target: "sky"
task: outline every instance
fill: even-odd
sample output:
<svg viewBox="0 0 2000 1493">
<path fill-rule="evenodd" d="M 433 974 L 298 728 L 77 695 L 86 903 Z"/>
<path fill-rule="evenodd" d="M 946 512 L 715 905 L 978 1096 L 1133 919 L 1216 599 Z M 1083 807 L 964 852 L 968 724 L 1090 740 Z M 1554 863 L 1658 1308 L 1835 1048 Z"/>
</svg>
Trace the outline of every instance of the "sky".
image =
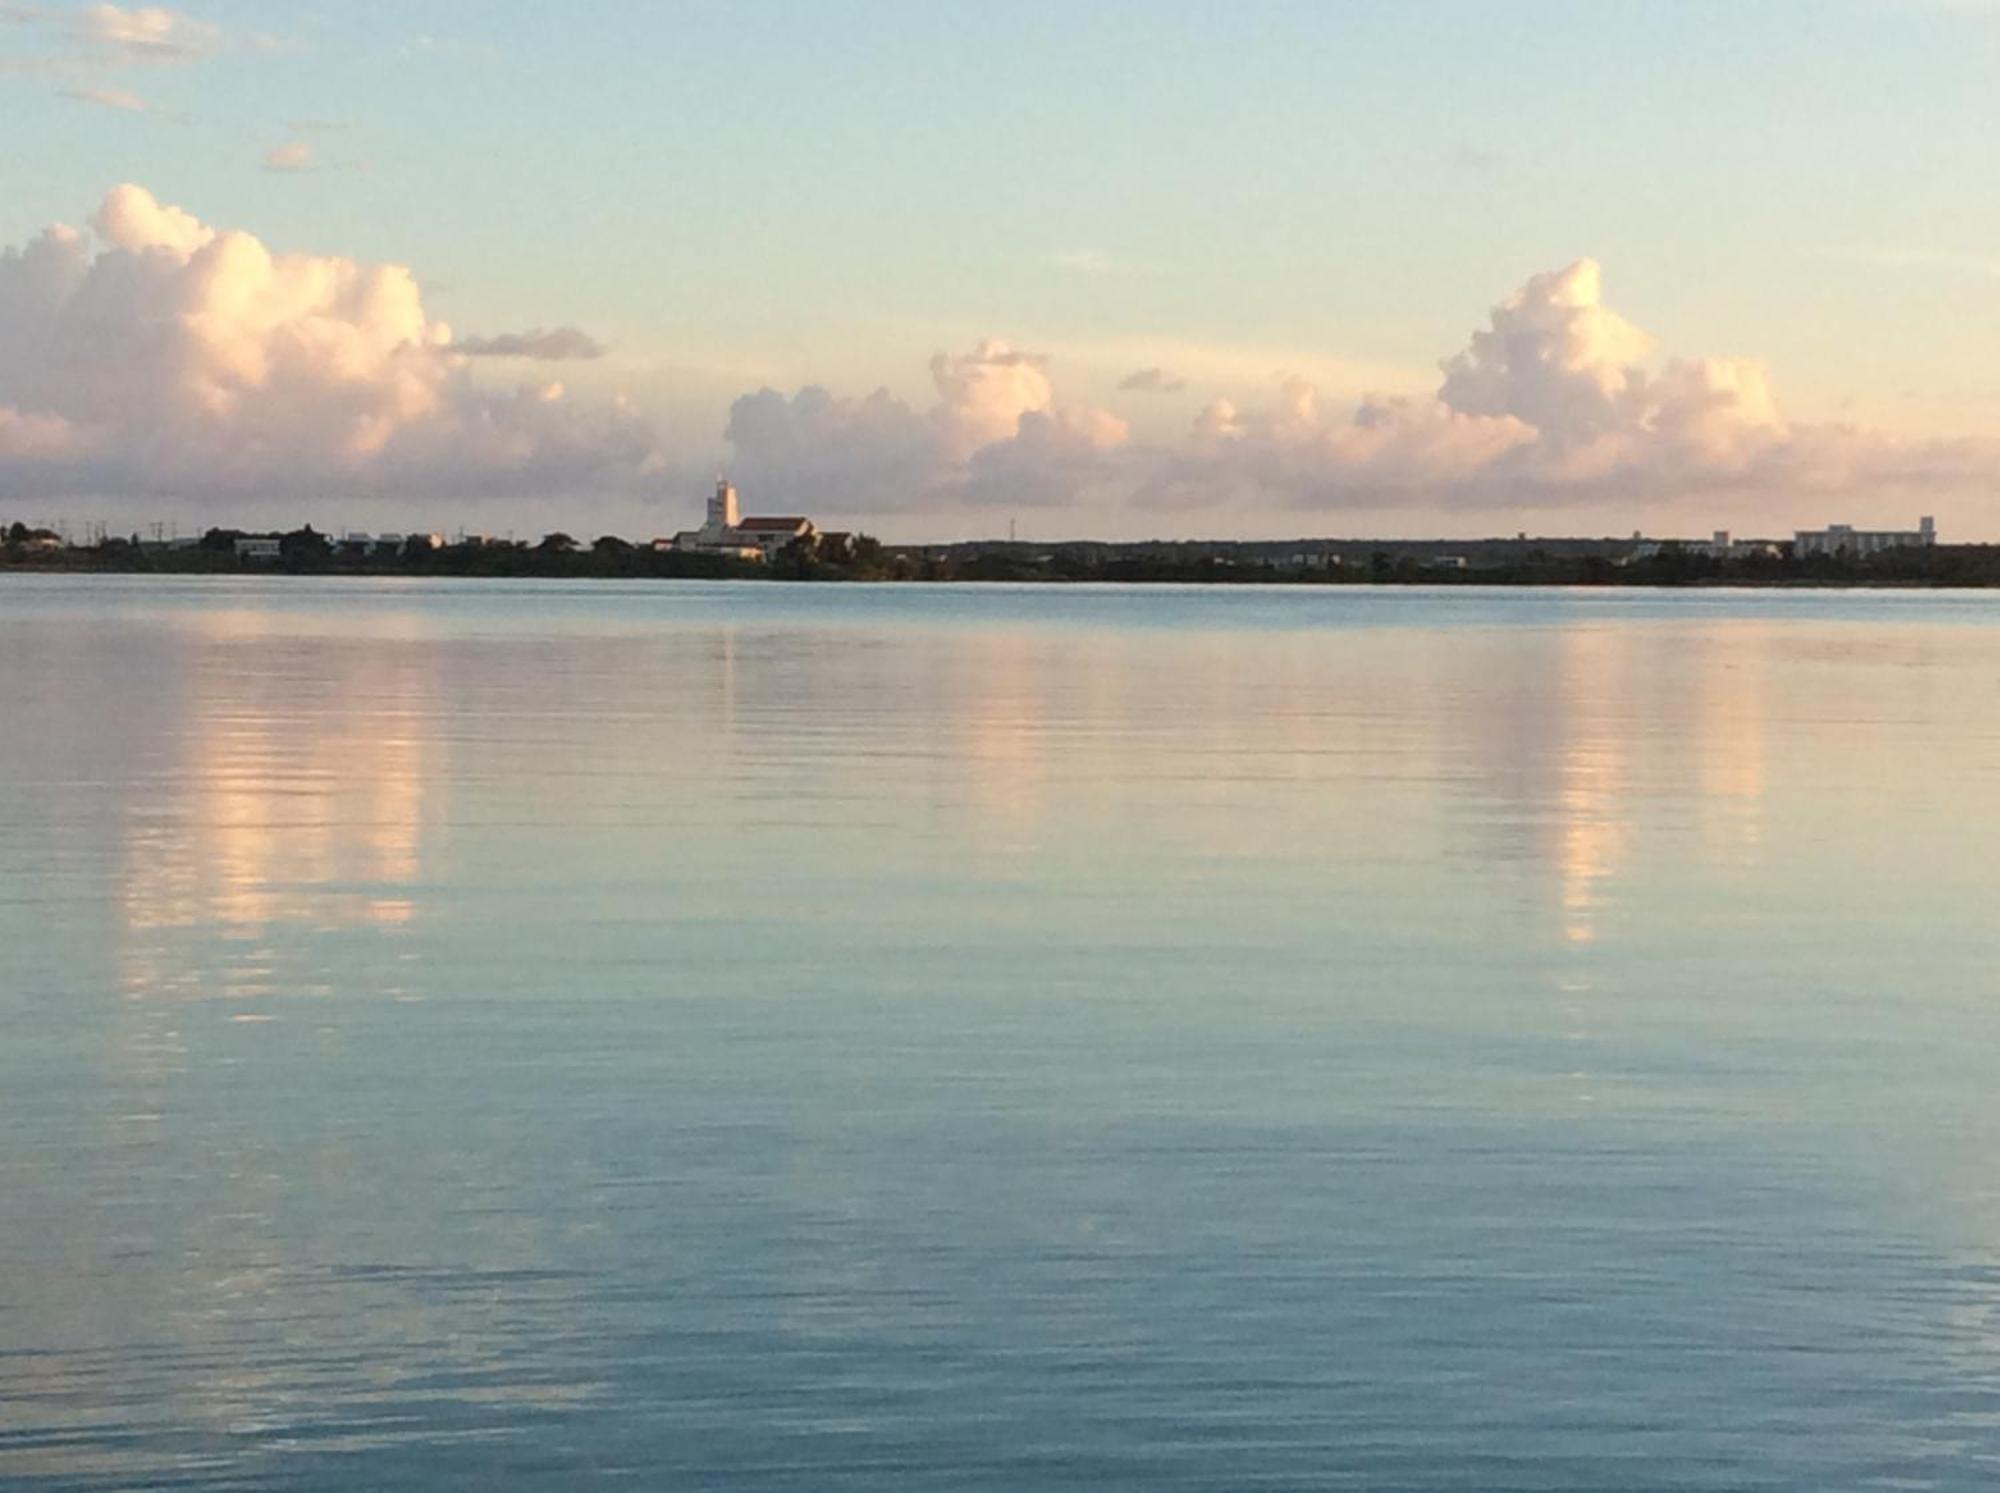
<svg viewBox="0 0 2000 1493">
<path fill-rule="evenodd" d="M 0 6 L 0 518 L 146 523 L 663 533 L 698 523 L 704 490 L 726 470 L 751 511 L 799 512 L 894 539 L 1061 537 L 1786 532 L 1831 521 L 1900 528 L 1934 512 L 1947 539 L 2000 536 L 2000 0 L 1104 2 L 442 3 Z"/>
</svg>

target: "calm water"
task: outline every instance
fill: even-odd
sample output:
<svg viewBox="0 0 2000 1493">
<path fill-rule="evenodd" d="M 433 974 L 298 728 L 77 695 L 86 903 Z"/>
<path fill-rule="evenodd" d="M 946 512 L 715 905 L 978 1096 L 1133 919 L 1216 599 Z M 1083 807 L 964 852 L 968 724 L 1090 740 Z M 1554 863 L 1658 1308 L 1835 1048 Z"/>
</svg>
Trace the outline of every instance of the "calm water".
<svg viewBox="0 0 2000 1493">
<path fill-rule="evenodd" d="M 1399 1488 L 1988 1488 L 2000 1475 L 2000 1094 L 2000 597 L 194 582 L 6 579 L 0 609 L 0 1484 L 54 1488 Z"/>
</svg>

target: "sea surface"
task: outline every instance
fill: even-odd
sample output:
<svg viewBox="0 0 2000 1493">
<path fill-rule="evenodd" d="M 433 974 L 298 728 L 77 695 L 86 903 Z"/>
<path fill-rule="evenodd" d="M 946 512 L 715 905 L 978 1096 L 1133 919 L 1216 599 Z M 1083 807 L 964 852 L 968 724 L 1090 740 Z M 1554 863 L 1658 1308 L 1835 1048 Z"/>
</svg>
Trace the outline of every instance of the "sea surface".
<svg viewBox="0 0 2000 1493">
<path fill-rule="evenodd" d="M 0 1486 L 45 1489 L 1989 1489 L 2000 1474 L 2000 596 L 1939 594 L 45 579 L 0 579 Z"/>
</svg>

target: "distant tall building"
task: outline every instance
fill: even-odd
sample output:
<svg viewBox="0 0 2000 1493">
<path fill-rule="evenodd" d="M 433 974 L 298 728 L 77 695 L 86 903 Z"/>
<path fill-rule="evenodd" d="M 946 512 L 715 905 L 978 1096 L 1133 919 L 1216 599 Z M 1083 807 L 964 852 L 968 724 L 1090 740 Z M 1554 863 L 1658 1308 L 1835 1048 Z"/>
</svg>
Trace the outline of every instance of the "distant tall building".
<svg viewBox="0 0 2000 1493">
<path fill-rule="evenodd" d="M 1924 515 L 1914 531 L 1863 531 L 1844 524 L 1831 525 L 1820 531 L 1796 531 L 1793 546 L 1794 557 L 1845 554 L 1854 559 L 1901 548 L 1933 546 L 1936 542 L 1935 518 Z"/>
<path fill-rule="evenodd" d="M 719 478 L 713 495 L 708 502 L 704 530 L 713 533 L 737 529 L 740 522 L 739 501 L 736 489 L 725 479 Z"/>
<path fill-rule="evenodd" d="M 704 525 L 699 530 L 683 531 L 672 540 L 673 549 L 689 552 L 727 555 L 742 559 L 768 559 L 792 543 L 813 544 L 818 532 L 811 520 L 801 517 L 742 517 L 737 491 L 726 479 L 718 479 L 713 495 L 708 499 Z"/>
</svg>

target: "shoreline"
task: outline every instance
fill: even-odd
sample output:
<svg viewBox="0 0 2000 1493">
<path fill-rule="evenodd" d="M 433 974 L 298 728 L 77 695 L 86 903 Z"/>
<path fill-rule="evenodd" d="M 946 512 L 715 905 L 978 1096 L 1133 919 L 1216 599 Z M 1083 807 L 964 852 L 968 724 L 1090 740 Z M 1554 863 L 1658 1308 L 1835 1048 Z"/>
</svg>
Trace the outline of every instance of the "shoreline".
<svg viewBox="0 0 2000 1493">
<path fill-rule="evenodd" d="M 2000 589 L 2000 544 L 1912 543 L 1860 553 L 1815 551 L 1772 540 L 1721 550 L 1707 544 L 1578 537 L 1367 540 L 1056 541 L 977 540 L 918 545 L 888 545 L 865 534 L 811 535 L 766 551 L 689 549 L 664 541 L 637 543 L 609 534 L 586 543 L 558 531 L 536 541 L 431 535 L 352 535 L 336 540 L 309 528 L 259 536 L 222 528 L 188 539 L 97 538 L 77 545 L 55 531 L 16 525 L 0 541 L 0 573 L 665 580 L 1063 585 L 1092 582 L 1216 586 L 1612 587 L 1647 589 Z"/>
<path fill-rule="evenodd" d="M 440 567 L 360 566 L 290 567 L 266 564 L 186 566 L 0 562 L 0 585 L 7 577 L 79 579 L 99 576 L 199 580 L 355 580 L 470 581 L 493 580 L 723 582 L 751 585 L 937 585 L 1071 588 L 1098 585 L 1216 589 L 1359 590 L 1400 589 L 1471 590 L 1898 591 L 2000 591 L 2000 575 L 1762 575 L 1656 576 L 1630 572 L 1608 576 L 1478 571 L 1372 574 L 1302 574 L 1276 568 L 1241 575 L 1122 574 L 858 574 L 824 569 L 808 575 L 780 574 L 765 566 L 735 566 L 725 572 L 532 567 L 476 569 Z"/>
</svg>

